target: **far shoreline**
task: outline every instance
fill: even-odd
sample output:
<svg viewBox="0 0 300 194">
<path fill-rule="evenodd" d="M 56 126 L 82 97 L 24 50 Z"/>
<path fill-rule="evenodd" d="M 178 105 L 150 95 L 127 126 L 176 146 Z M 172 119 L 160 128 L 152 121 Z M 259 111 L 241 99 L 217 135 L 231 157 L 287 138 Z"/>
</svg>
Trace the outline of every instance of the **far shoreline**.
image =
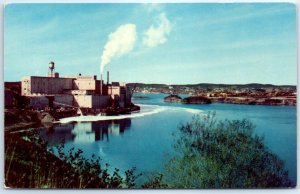
<svg viewBox="0 0 300 194">
<path fill-rule="evenodd" d="M 235 104 L 258 105 L 272 105 L 277 106 L 281 105 L 286 106 L 296 106 L 297 102 L 297 86 L 289 85 L 284 85 L 260 84 L 256 83 L 246 84 L 215 84 L 203 83 L 199 84 L 177 85 L 153 84 L 129 83 L 131 86 L 136 88 L 135 91 L 137 93 L 162 93 L 167 95 L 171 95 L 167 102 L 179 102 L 183 101 L 188 104 L 197 104 L 222 103 Z M 179 95 L 181 94 L 188 95 L 188 99 L 181 99 L 177 96 L 171 96 L 174 95 Z"/>
</svg>

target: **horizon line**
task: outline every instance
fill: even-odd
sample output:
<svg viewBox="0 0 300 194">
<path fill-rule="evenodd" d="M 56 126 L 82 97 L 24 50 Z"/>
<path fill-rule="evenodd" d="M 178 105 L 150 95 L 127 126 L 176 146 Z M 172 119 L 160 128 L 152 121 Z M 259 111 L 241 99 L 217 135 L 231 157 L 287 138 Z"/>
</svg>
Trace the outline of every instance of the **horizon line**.
<svg viewBox="0 0 300 194">
<path fill-rule="evenodd" d="M 203 84 L 220 85 L 249 85 L 253 84 L 264 85 L 283 86 L 290 86 L 297 87 L 297 84 L 281 84 L 265 83 L 259 83 L 255 82 L 249 83 L 211 83 L 207 82 L 195 83 L 187 83 L 177 84 L 171 83 L 173 84 L 163 83 L 153 83 L 137 82 L 124 82 L 127 84 L 140 84 L 157 85 L 170 85 L 168 86 L 177 85 L 198 85 Z M 2 80 L 5 82 L 3 83 L 10 82 L 21 82 L 21 80 L 15 81 L 8 81 Z"/>
</svg>

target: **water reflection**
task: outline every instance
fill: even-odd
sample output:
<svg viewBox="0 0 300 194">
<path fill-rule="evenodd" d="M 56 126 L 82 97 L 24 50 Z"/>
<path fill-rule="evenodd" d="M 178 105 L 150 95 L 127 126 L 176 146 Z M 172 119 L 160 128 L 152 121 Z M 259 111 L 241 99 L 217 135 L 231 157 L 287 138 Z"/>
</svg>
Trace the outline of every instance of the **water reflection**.
<svg viewBox="0 0 300 194">
<path fill-rule="evenodd" d="M 72 123 L 57 125 L 53 127 L 46 129 L 42 129 L 39 133 L 41 137 L 48 141 L 49 144 L 52 145 L 58 144 L 62 142 L 67 142 L 72 141 L 80 143 L 90 143 L 96 141 L 109 141 L 110 136 L 117 136 L 122 135 L 125 131 L 129 129 L 131 125 L 131 119 L 123 119 L 121 120 L 100 121 L 94 122 L 86 122 Z"/>
</svg>

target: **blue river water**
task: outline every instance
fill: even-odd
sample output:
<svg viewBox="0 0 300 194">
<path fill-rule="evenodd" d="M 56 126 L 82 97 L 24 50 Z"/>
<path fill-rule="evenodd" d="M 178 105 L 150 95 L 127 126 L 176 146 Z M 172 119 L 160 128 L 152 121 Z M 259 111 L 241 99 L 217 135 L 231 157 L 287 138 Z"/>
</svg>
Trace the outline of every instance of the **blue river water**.
<svg viewBox="0 0 300 194">
<path fill-rule="evenodd" d="M 85 157 L 89 158 L 94 154 L 101 157 L 103 163 L 107 163 L 114 168 L 118 168 L 122 171 L 135 167 L 139 172 L 148 173 L 158 171 L 162 168 L 166 161 L 166 154 L 172 153 L 174 140 L 172 133 L 176 131 L 180 124 L 190 121 L 195 114 L 205 114 L 210 111 L 215 111 L 218 119 L 248 119 L 256 125 L 255 133 L 264 136 L 264 140 L 267 146 L 285 162 L 285 167 L 289 172 L 289 176 L 294 183 L 297 179 L 296 142 L 297 132 L 296 119 L 296 107 L 288 106 L 235 105 L 227 104 L 191 105 L 172 103 L 166 103 L 162 100 L 167 94 L 146 94 L 138 93 L 133 100 L 135 104 L 141 105 L 141 112 L 120 116 L 85 116 L 62 119 L 61 124 L 56 126 L 51 130 L 45 131 L 41 131 L 40 135 L 47 139 L 51 145 L 59 144 L 64 138 L 66 152 L 71 146 L 82 150 Z"/>
</svg>

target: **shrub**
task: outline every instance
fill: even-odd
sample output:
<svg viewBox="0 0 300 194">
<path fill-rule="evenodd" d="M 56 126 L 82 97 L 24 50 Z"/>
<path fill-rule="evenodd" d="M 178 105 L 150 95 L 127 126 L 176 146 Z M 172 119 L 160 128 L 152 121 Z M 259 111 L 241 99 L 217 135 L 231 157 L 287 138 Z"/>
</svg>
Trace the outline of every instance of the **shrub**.
<svg viewBox="0 0 300 194">
<path fill-rule="evenodd" d="M 122 177 L 119 169 L 115 168 L 113 172 L 108 172 L 108 164 L 101 166 L 99 157 L 94 156 L 90 159 L 84 158 L 82 150 L 76 150 L 72 147 L 67 153 L 63 152 L 64 148 L 63 144 L 59 145 L 55 150 L 55 155 L 53 149 L 49 149 L 47 146 L 47 142 L 43 141 L 34 131 L 30 132 L 27 132 L 27 136 L 24 136 L 16 134 L 12 135 L 7 133 L 5 136 L 5 186 L 13 188 L 134 188 L 136 185 L 135 181 L 142 174 L 135 174 L 135 168 L 127 170 Z"/>
<path fill-rule="evenodd" d="M 176 153 L 167 163 L 165 175 L 170 187 L 175 188 L 260 188 L 289 187 L 292 185 L 288 177 L 288 172 L 284 170 L 284 164 L 269 148 L 264 145 L 263 138 L 257 135 L 253 134 L 254 125 L 248 120 L 231 120 L 217 121 L 214 114 L 209 114 L 202 117 L 198 115 L 193 118 L 191 122 L 184 124 L 179 127 L 179 131 L 175 134 L 176 142 L 174 146 Z"/>
</svg>

